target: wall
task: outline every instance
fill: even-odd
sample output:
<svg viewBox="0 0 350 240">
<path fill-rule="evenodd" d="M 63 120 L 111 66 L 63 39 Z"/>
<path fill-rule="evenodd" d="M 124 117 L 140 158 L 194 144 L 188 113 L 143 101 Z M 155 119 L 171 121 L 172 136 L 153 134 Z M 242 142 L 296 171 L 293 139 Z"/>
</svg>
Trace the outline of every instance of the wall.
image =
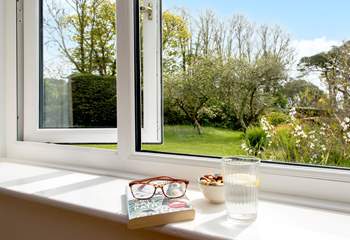
<svg viewBox="0 0 350 240">
<path fill-rule="evenodd" d="M 4 157 L 5 155 L 5 1 L 1 0 L 0 3 L 0 157 Z"/>
<path fill-rule="evenodd" d="M 159 240 L 163 239 L 170 240 L 181 240 L 181 238 L 177 238 L 159 233 L 145 230 L 128 230 L 126 225 L 120 224 L 110 221 L 49 206 L 0 194 L 0 239 L 4 240 L 83 240 L 122 240 L 126 239 L 131 240 Z"/>
</svg>

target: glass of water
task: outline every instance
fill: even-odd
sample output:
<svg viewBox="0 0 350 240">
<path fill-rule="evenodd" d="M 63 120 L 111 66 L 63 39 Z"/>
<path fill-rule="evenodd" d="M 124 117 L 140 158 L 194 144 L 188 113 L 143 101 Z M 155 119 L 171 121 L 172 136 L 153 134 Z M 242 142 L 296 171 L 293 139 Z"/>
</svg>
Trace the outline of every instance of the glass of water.
<svg viewBox="0 0 350 240">
<path fill-rule="evenodd" d="M 256 158 L 244 157 L 227 157 L 222 160 L 223 175 L 224 179 L 225 202 L 229 219 L 232 219 L 242 221 L 253 221 L 257 216 L 258 194 L 258 188 L 260 183 L 258 175 L 260 160 Z"/>
</svg>

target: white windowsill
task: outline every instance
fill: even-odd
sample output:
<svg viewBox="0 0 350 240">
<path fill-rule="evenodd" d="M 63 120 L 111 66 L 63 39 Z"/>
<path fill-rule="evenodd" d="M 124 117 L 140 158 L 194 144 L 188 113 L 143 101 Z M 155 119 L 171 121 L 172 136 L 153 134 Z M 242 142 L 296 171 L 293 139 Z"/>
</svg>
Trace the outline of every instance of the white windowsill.
<svg viewBox="0 0 350 240">
<path fill-rule="evenodd" d="M 172 224 L 160 227 L 152 228 L 152 230 L 183 237 L 190 239 L 233 239 L 244 240 L 267 239 L 271 240 L 278 239 L 296 239 L 341 240 L 350 239 L 350 231 L 349 226 L 350 214 L 269 201 L 261 200 L 259 204 L 259 215 L 257 221 L 247 226 L 241 225 L 231 226 L 226 223 L 225 205 L 211 205 L 204 200 L 200 192 L 194 189 L 189 189 L 188 194 L 196 210 L 196 216 L 195 221 Z M 55 169 L 5 162 L 0 162 L 0 193 L 7 194 L 18 197 L 28 199 L 55 206 L 69 209 L 91 215 L 105 218 L 122 223 L 127 223 L 125 201 L 125 188 L 128 181 L 126 177 L 139 177 L 120 173 L 120 178 L 95 175 Z"/>
</svg>

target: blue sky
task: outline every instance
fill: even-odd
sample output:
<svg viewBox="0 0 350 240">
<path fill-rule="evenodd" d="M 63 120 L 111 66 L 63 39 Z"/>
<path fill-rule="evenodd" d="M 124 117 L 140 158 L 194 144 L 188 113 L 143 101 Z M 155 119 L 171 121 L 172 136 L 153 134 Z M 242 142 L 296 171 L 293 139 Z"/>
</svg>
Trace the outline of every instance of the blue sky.
<svg viewBox="0 0 350 240">
<path fill-rule="evenodd" d="M 257 23 L 272 24 L 277 24 L 286 30 L 297 39 L 309 39 L 325 37 L 329 39 L 341 41 L 350 38 L 350 0 L 259 0 L 163 0 L 163 8 L 171 8 L 175 6 L 185 7 L 194 15 L 198 14 L 201 10 L 210 9 L 214 10 L 219 16 L 230 16 L 234 13 L 240 13 Z"/>
<path fill-rule="evenodd" d="M 291 72 L 292 77 L 298 75 L 296 64 L 302 57 L 309 56 L 332 49 L 330 47 L 341 45 L 343 41 L 350 40 L 350 0 L 162 0 L 163 4 L 163 9 L 173 9 L 177 7 L 188 9 L 192 16 L 196 16 L 207 9 L 212 9 L 219 17 L 228 18 L 235 14 L 243 14 L 252 22 L 259 24 L 278 25 L 290 35 L 292 41 L 291 44 L 295 51 L 295 63 L 292 67 Z M 321 81 L 318 74 L 313 74 L 304 78 L 324 89 L 325 87 Z"/>
</svg>

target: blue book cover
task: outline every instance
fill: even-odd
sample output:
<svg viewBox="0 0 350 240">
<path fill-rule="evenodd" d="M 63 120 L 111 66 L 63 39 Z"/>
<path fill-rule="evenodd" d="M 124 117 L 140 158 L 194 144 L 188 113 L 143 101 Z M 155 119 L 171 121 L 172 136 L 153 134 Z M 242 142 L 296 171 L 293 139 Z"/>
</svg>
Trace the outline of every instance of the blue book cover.
<svg viewBox="0 0 350 240">
<path fill-rule="evenodd" d="M 128 225 L 129 228 L 138 228 L 154 226 L 161 225 L 173 222 L 176 222 L 194 219 L 195 212 L 189 200 L 186 196 L 180 198 L 170 199 L 164 196 L 161 191 L 156 193 L 151 199 L 141 200 L 135 199 L 132 195 L 129 187 L 127 187 L 127 205 L 129 222 Z"/>
</svg>

